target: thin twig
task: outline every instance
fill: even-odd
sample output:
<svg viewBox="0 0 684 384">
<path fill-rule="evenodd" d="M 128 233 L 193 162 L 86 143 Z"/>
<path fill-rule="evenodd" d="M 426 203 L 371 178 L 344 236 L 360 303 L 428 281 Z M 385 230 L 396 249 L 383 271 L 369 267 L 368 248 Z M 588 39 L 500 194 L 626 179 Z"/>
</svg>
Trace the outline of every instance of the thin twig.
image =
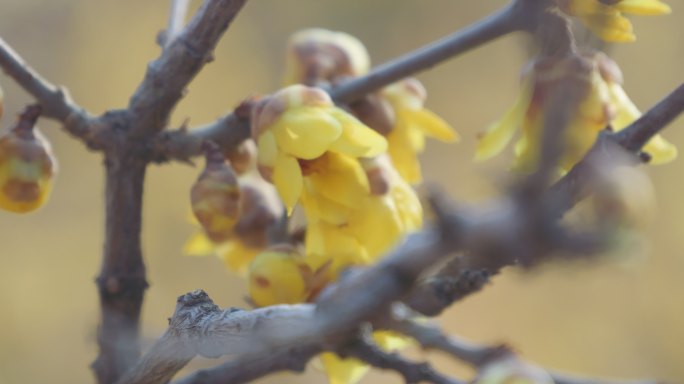
<svg viewBox="0 0 684 384">
<path fill-rule="evenodd" d="M 164 128 L 174 107 L 183 96 L 186 87 L 205 65 L 213 59 L 213 50 L 218 42 L 247 0 L 206 0 L 181 33 L 163 51 L 160 57 L 149 64 L 148 69 L 142 82 L 131 99 L 128 109 L 134 115 L 135 125 L 132 130 L 135 135 L 158 132 Z"/>
<path fill-rule="evenodd" d="M 389 328 L 407 335 L 416 340 L 423 348 L 441 351 L 469 364 L 476 368 L 480 368 L 495 360 L 509 356 L 515 352 L 503 345 L 495 346 L 480 345 L 468 342 L 446 334 L 440 328 L 407 320 L 394 322 Z M 656 380 L 613 380 L 577 377 L 565 374 L 548 371 L 556 384 L 658 384 Z"/>
<path fill-rule="evenodd" d="M 0 37 L 0 68 L 20 86 L 35 98 L 41 106 L 43 111 L 42 116 L 62 122 L 66 131 L 72 135 L 85 141 L 94 149 L 102 146 L 105 140 L 99 137 L 100 131 L 94 125 L 93 120 L 85 110 L 73 102 L 66 90 L 55 86 L 46 80 L 26 63 L 4 40 Z"/>
<path fill-rule="evenodd" d="M 342 349 L 344 356 L 354 357 L 374 367 L 382 369 L 395 371 L 403 376 L 406 383 L 418 383 L 425 382 L 439 384 L 463 384 L 463 382 L 446 376 L 438 372 L 427 363 L 417 363 L 409 361 L 398 354 L 394 353 L 388 353 L 384 351 L 372 341 L 369 334 L 355 340 L 349 345 Z"/>
<path fill-rule="evenodd" d="M 425 46 L 375 68 L 368 74 L 351 80 L 336 87 L 329 91 L 334 100 L 339 103 L 349 103 L 403 78 L 432 67 L 440 63 L 476 48 L 514 31 L 525 29 L 535 21 L 534 17 L 545 5 L 540 1 L 517 0 L 494 14 L 468 27 L 431 44 Z M 213 140 L 227 149 L 231 149 L 249 137 L 248 113 L 237 116 L 229 114 L 216 122 L 197 129 L 183 129 L 161 134 L 152 148 L 157 150 L 153 156 L 158 162 L 171 159 L 185 161 L 201 153 L 199 146 L 203 140 Z"/>
<path fill-rule="evenodd" d="M 168 47 L 177 37 L 181 33 L 188 10 L 190 4 L 190 0 L 171 0 L 171 4 L 167 27 L 160 36 L 160 45 L 164 48 Z"/>
</svg>

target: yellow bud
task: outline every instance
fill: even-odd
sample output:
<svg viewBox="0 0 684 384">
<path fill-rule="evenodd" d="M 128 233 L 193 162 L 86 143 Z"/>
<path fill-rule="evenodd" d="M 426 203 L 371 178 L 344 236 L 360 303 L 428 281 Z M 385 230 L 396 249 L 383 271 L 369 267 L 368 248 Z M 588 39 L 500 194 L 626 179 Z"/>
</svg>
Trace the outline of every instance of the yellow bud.
<svg viewBox="0 0 684 384">
<path fill-rule="evenodd" d="M 251 301 L 257 306 L 261 307 L 279 304 L 293 304 L 305 301 L 309 294 L 309 286 L 307 282 L 311 279 L 312 272 L 301 256 L 294 248 L 287 246 L 276 246 L 257 255 L 250 265 L 249 270 L 249 293 Z"/>
<path fill-rule="evenodd" d="M 47 199 L 51 190 L 53 177 L 57 169 L 56 162 L 48 142 L 34 126 L 41 112 L 41 107 L 37 105 L 28 106 L 19 117 L 17 122 L 8 133 L 0 137 L 0 208 L 14 213 L 24 213 L 32 211 L 42 206 Z"/>
<path fill-rule="evenodd" d="M 227 240 L 237 221 L 239 213 L 240 189 L 234 172 L 225 162 L 223 154 L 215 144 L 205 143 L 206 165 L 204 170 L 192 188 L 191 193 L 191 202 L 193 213 L 205 231 L 207 235 L 213 242 L 218 243 Z"/>
</svg>

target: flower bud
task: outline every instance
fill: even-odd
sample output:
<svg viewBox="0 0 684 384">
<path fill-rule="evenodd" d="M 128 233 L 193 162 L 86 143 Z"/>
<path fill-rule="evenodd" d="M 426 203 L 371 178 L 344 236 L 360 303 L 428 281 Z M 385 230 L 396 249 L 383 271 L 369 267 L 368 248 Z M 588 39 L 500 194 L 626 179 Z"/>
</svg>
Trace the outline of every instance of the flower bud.
<svg viewBox="0 0 684 384">
<path fill-rule="evenodd" d="M 370 64 L 369 55 L 362 43 L 354 37 L 345 33 L 314 28 L 300 31 L 296 33 L 290 38 L 287 50 L 286 63 L 285 84 L 290 85 L 299 83 L 312 86 L 324 82 L 334 83 L 338 79 L 342 77 L 353 77 L 361 75 L 368 71 Z"/>
<path fill-rule="evenodd" d="M 17 213 L 24 213 L 32 211 L 42 206 L 47 199 L 51 190 L 53 177 L 57 170 L 56 162 L 48 142 L 34 126 L 41 112 L 41 107 L 37 105 L 31 105 L 20 115 L 16 124 L 4 135 L 0 139 L 0 208 Z"/>
<path fill-rule="evenodd" d="M 206 167 L 193 186 L 191 192 L 191 202 L 193 213 L 212 242 L 219 243 L 227 240 L 238 219 L 239 211 L 240 190 L 235 173 L 225 161 L 223 153 L 215 144 L 206 142 L 203 146 L 205 151 L 206 161 Z"/>
<path fill-rule="evenodd" d="M 309 281 L 312 274 L 311 270 L 300 255 L 293 247 L 286 245 L 279 245 L 257 255 L 250 265 L 249 270 L 249 290 L 250 300 L 258 307 L 268 306 L 278 304 L 291 304 L 304 302 L 309 294 Z"/>
<path fill-rule="evenodd" d="M 242 175 L 255 167 L 256 162 L 257 150 L 255 142 L 251 139 L 247 139 L 237 146 L 234 150 L 225 152 L 225 155 L 231 166 L 238 175 Z"/>
</svg>

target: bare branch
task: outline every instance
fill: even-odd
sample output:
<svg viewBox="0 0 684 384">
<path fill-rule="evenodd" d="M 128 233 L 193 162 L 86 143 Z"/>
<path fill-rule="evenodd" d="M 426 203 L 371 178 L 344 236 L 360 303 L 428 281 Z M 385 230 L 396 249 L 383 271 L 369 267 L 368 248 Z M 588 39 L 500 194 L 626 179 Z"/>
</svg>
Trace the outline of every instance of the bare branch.
<svg viewBox="0 0 684 384">
<path fill-rule="evenodd" d="M 372 92 L 403 78 L 432 67 L 442 62 L 485 44 L 514 31 L 528 29 L 530 24 L 534 24 L 535 17 L 545 5 L 537 1 L 517 0 L 501 10 L 465 29 L 461 30 L 438 41 L 420 48 L 375 68 L 368 74 L 348 81 L 330 90 L 330 94 L 337 103 L 350 103 Z M 224 144 L 226 149 L 230 149 L 249 137 L 249 132 L 244 126 L 249 126 L 247 113 L 246 118 L 227 115 L 215 123 L 198 129 L 174 131 L 160 135 L 153 147 L 158 151 L 153 157 L 161 161 L 172 159 L 186 161 L 191 157 L 200 154 L 199 143 L 204 140 L 212 140 Z"/>
<path fill-rule="evenodd" d="M 136 134 L 157 132 L 164 128 L 173 109 L 182 97 L 186 86 L 208 62 L 212 61 L 212 53 L 220 38 L 227 29 L 247 0 L 205 0 L 203 5 L 181 33 L 163 51 L 158 59 L 150 63 L 144 79 L 131 99 L 129 105 L 129 110 L 135 116 L 136 125 L 134 130 Z"/>
<path fill-rule="evenodd" d="M 378 368 L 395 371 L 401 374 L 404 378 L 406 383 L 417 383 L 426 382 L 438 384 L 463 384 L 463 382 L 450 378 L 436 371 L 427 363 L 417 363 L 411 362 L 405 359 L 398 354 L 385 352 L 374 343 L 369 334 L 364 337 L 355 340 L 349 345 L 342 349 L 345 355 L 356 358 Z"/>
<path fill-rule="evenodd" d="M 470 343 L 443 333 L 439 328 L 406 320 L 396 322 L 389 327 L 414 338 L 423 348 L 438 350 L 446 353 L 477 368 L 481 367 L 495 360 L 509 356 L 514 352 L 504 345 L 498 346 L 487 346 Z M 591 378 L 583 378 L 548 371 L 556 384 L 656 384 L 659 382 L 652 380 L 610 380 Z"/>
<path fill-rule="evenodd" d="M 442 39 L 375 68 L 368 74 L 345 82 L 334 88 L 330 92 L 331 97 L 338 103 L 349 103 L 357 100 L 366 95 L 387 85 L 432 67 L 453 57 L 522 28 L 520 14 L 513 12 L 514 7 L 512 2 L 507 7 L 468 27 Z"/>
<path fill-rule="evenodd" d="M 306 345 L 296 347 L 279 349 L 272 351 L 267 354 L 262 354 L 255 356 L 250 355 L 242 356 L 213 368 L 201 370 L 195 372 L 174 382 L 174 384 L 234 384 L 247 383 L 271 373 L 286 371 L 301 373 L 305 370 L 308 362 L 316 355 L 323 351 L 319 345 Z"/>
<path fill-rule="evenodd" d="M 92 149 L 102 147 L 103 139 L 99 136 L 102 130 L 94 126 L 93 120 L 86 111 L 74 103 L 65 89 L 54 86 L 33 70 L 4 40 L 0 37 L 0 66 L 6 74 L 15 80 L 19 85 L 36 99 L 43 109 L 43 117 L 54 119 L 63 123 L 65 130 L 74 136 L 87 142 Z"/>
</svg>

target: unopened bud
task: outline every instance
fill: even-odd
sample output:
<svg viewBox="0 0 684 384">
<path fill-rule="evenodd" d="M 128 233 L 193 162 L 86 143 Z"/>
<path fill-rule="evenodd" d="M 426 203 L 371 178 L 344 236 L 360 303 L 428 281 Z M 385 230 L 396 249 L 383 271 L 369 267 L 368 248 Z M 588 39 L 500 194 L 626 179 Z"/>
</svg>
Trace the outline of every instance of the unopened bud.
<svg viewBox="0 0 684 384">
<path fill-rule="evenodd" d="M 57 166 L 48 141 L 42 136 L 35 126 L 37 120 L 41 112 L 41 107 L 37 105 L 31 105 L 20 115 L 16 124 L 4 135 L 0 139 L 0 208 L 17 213 L 24 213 L 32 211 L 42 206 L 48 198 L 52 185 L 53 177 L 56 172 Z"/>
<path fill-rule="evenodd" d="M 479 373 L 473 384 L 509 384 L 513 383 L 518 384 L 552 384 L 555 382 L 548 373 L 542 369 L 533 365 L 523 362 L 512 356 L 497 359 L 485 365 Z"/>
<path fill-rule="evenodd" d="M 307 281 L 312 272 L 299 253 L 290 245 L 275 246 L 268 250 L 257 255 L 250 265 L 249 270 L 249 291 L 250 299 L 256 306 L 260 307 L 278 304 L 293 304 L 305 301 L 308 295 L 308 286 Z"/>
<path fill-rule="evenodd" d="M 206 163 L 205 168 L 193 186 L 191 192 L 191 202 L 193 213 L 211 240 L 217 244 L 228 239 L 232 230 L 236 223 L 239 213 L 240 190 L 235 173 L 225 161 L 223 153 L 215 144 L 207 142 L 202 146 L 205 151 Z"/>
</svg>

